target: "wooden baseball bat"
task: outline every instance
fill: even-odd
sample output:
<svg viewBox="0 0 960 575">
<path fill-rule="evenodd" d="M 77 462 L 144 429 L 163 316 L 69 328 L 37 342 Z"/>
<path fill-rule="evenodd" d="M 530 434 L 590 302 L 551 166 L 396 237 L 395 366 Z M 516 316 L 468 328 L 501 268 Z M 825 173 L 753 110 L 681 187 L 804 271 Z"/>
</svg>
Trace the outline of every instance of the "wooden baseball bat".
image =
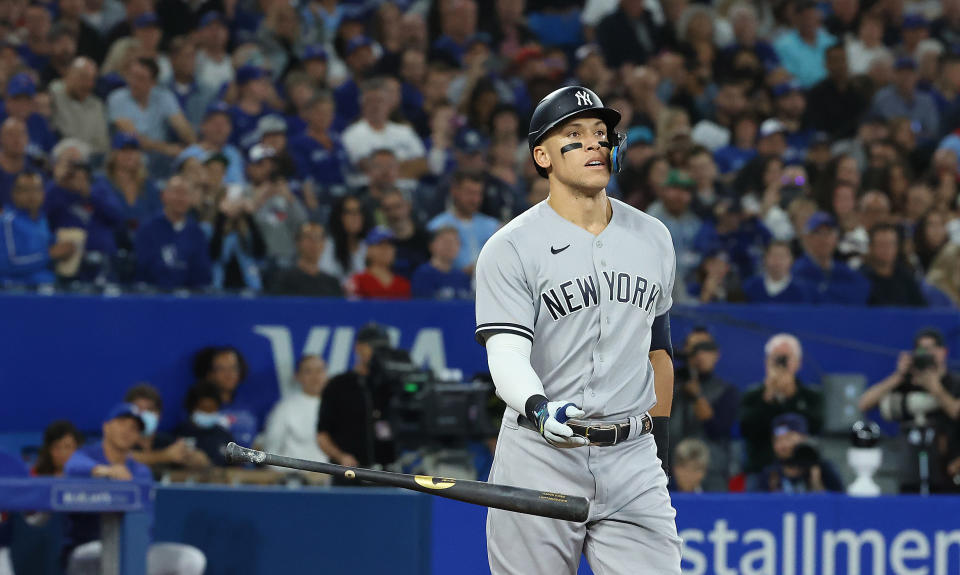
<svg viewBox="0 0 960 575">
<path fill-rule="evenodd" d="M 516 512 L 576 522 L 585 522 L 589 512 L 589 503 L 586 498 L 476 481 L 419 475 L 414 475 L 342 466 L 334 464 L 293 458 L 242 447 L 231 441 L 225 450 L 227 460 L 233 462 L 248 462 L 339 476 L 352 481 L 363 481 L 402 488 L 474 504 Z"/>
</svg>

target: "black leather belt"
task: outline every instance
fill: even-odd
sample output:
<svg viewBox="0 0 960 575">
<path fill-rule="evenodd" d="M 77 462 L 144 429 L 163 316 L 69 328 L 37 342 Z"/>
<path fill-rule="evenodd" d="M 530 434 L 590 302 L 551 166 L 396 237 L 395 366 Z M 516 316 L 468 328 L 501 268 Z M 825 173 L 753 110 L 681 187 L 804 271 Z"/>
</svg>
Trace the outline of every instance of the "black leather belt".
<svg viewBox="0 0 960 575">
<path fill-rule="evenodd" d="M 626 440 L 630 434 L 631 424 L 629 420 L 619 423 L 586 425 L 568 421 L 567 424 L 577 435 L 588 438 L 591 446 L 610 446 L 615 445 Z M 653 427 L 652 420 L 648 413 L 644 413 L 640 418 L 641 429 L 639 435 L 644 435 L 650 433 Z M 536 427 L 523 415 L 519 415 L 517 419 L 519 425 L 537 432 Z"/>
</svg>

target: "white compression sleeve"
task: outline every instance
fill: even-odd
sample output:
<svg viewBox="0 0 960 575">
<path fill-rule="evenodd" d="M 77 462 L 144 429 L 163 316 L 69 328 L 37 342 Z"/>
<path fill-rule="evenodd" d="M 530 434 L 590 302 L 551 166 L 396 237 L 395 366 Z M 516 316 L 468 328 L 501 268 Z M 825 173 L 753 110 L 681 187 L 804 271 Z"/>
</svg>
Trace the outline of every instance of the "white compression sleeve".
<svg viewBox="0 0 960 575">
<path fill-rule="evenodd" d="M 520 414 L 525 414 L 527 399 L 534 395 L 545 395 L 542 383 L 530 363 L 532 341 L 522 336 L 505 332 L 492 335 L 486 340 L 486 348 L 488 356 L 488 365 L 498 394 L 505 403 Z"/>
</svg>

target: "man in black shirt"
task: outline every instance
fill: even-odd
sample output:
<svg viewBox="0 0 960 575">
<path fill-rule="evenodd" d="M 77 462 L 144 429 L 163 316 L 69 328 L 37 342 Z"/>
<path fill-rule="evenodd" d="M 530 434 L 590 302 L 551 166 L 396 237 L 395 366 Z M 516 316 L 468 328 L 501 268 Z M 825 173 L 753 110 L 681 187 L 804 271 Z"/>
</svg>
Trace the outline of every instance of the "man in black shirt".
<svg viewBox="0 0 960 575">
<path fill-rule="evenodd" d="M 869 250 L 867 256 L 867 264 L 864 268 L 864 274 L 872 284 L 867 304 L 873 306 L 926 306 L 926 302 L 917 281 L 906 267 L 899 262 L 900 242 L 898 232 L 894 225 L 885 223 L 874 226 L 869 233 Z"/>
<path fill-rule="evenodd" d="M 296 236 L 298 259 L 294 266 L 281 270 L 270 286 L 269 292 L 276 295 L 306 296 L 321 297 L 340 297 L 344 294 L 337 279 L 319 270 L 318 263 L 324 248 L 325 239 L 324 228 L 320 224 L 308 222 L 303 224 L 297 232 Z"/>
<path fill-rule="evenodd" d="M 827 133 L 834 139 L 852 138 L 856 133 L 858 124 L 868 103 L 863 91 L 855 85 L 849 75 L 848 62 L 844 44 L 840 42 L 826 50 L 824 63 L 828 76 L 812 87 L 807 97 L 806 122 L 811 129 Z"/>
<path fill-rule="evenodd" d="M 353 370 L 341 374 L 331 379 L 322 393 L 317 428 L 317 440 L 320 447 L 329 457 L 332 462 L 349 467 L 371 467 L 374 463 L 385 464 L 391 463 L 394 458 L 394 448 L 386 410 L 389 403 L 388 389 L 373 389 L 369 381 L 371 361 L 376 350 L 381 347 L 390 345 L 387 335 L 379 326 L 372 324 L 362 328 L 357 335 L 355 347 L 355 365 Z M 334 477 L 333 485 L 356 485 L 356 482 Z"/>
</svg>

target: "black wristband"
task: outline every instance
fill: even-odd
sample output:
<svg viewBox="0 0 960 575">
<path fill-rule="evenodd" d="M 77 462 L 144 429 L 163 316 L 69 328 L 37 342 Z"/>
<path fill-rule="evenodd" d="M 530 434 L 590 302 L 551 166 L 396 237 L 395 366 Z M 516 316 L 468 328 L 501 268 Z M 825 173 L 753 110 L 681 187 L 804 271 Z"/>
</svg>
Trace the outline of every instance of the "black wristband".
<svg viewBox="0 0 960 575">
<path fill-rule="evenodd" d="M 544 414 L 546 413 L 545 407 L 548 402 L 546 397 L 540 394 L 529 397 L 525 404 L 525 415 L 530 422 L 542 433 L 542 423 L 541 419 L 545 420 Z"/>
<path fill-rule="evenodd" d="M 661 460 L 662 467 L 665 472 L 668 472 L 669 450 L 669 424 L 670 418 L 666 416 L 652 417 L 653 427 L 652 432 L 655 440 L 658 458 Z"/>
</svg>

